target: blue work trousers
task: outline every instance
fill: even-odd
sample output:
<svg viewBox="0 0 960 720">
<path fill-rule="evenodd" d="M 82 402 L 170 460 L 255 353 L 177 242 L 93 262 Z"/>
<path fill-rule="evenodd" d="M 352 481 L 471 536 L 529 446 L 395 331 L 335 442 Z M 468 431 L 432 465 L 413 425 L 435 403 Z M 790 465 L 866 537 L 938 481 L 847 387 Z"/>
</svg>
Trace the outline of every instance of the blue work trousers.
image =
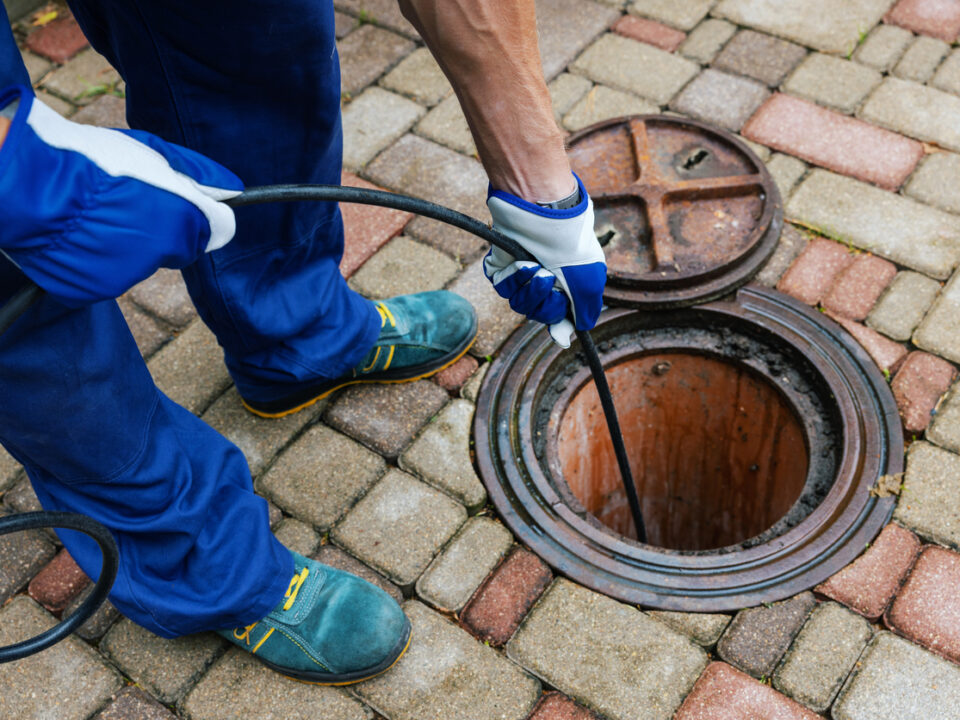
<svg viewBox="0 0 960 720">
<path fill-rule="evenodd" d="M 237 447 L 157 390 L 114 300 L 73 311 L 45 298 L 0 338 L 0 442 L 25 468 L 44 508 L 84 512 L 112 529 L 121 553 L 120 571 L 110 599 L 129 618 L 164 637 L 255 622 L 281 599 L 293 572 L 292 558 L 269 531 L 266 503 L 255 495 L 246 461 Z M 117 68 L 126 83 L 128 123 L 209 156 L 235 171 L 248 186 L 279 183 L 339 183 L 341 167 L 340 83 L 332 4 L 326 0 L 70 0 L 74 14 L 93 46 Z M 335 203 L 298 203 L 238 208 L 236 239 L 184 270 L 187 287 L 202 319 L 215 333 L 236 386 L 244 397 L 259 401 L 281 397 L 317 380 L 343 375 L 365 355 L 379 332 L 380 320 L 371 303 L 349 290 L 338 270 L 343 244 L 342 218 Z M 0 6 L 0 86 L 28 81 Z M 95 543 L 73 532 L 61 531 L 63 542 L 86 573 L 97 576 L 100 559 Z M 0 303 L 23 282 L 17 270 L 0 261 Z"/>
</svg>

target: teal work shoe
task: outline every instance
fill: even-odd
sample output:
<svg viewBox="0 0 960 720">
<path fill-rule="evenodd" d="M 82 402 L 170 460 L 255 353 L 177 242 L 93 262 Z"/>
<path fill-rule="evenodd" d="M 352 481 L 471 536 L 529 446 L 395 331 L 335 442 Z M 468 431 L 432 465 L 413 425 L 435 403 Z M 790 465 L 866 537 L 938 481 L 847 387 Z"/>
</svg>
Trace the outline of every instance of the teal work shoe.
<svg viewBox="0 0 960 720">
<path fill-rule="evenodd" d="M 261 621 L 231 630 L 218 630 L 218 634 L 255 655 L 269 667 L 282 674 L 298 680 L 321 685 L 347 685 L 382 674 L 400 658 L 409 645 L 411 625 L 398 604 L 383 590 L 351 574 L 335 569 L 292 552 L 295 563 L 295 572 L 284 599 Z"/>
<path fill-rule="evenodd" d="M 264 401 L 242 400 L 248 410 L 261 417 L 282 417 L 309 406 L 340 388 L 359 383 L 388 383 L 407 382 L 431 376 L 459 360 L 473 344 L 477 334 L 477 317 L 472 305 L 465 299 L 451 292 L 441 290 L 401 296 L 374 303 L 381 319 L 381 331 L 374 345 L 361 362 L 348 374 L 335 379 L 323 381 L 276 400 Z"/>
</svg>

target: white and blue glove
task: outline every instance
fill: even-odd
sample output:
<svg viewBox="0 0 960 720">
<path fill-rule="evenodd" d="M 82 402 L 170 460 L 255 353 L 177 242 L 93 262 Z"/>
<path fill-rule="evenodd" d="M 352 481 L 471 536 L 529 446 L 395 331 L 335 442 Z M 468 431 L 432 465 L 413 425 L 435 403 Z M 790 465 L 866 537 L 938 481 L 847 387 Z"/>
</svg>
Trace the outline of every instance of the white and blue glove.
<svg viewBox="0 0 960 720">
<path fill-rule="evenodd" d="M 17 107 L 0 154 L 0 248 L 23 272 L 53 297 L 73 308 L 118 296 L 162 267 L 181 268 L 229 242 L 236 231 L 233 210 L 221 201 L 238 195 L 243 189 L 242 181 L 224 167 L 193 151 L 166 142 L 146 132 L 113 130 L 72 123 L 36 99 L 29 89 L 18 85 L 0 92 L 0 108 Z"/>
<path fill-rule="evenodd" d="M 519 244 L 540 262 L 518 261 L 510 254 L 495 246 L 484 259 L 484 272 L 500 296 L 508 299 L 513 310 L 548 326 L 552 338 L 562 347 L 569 347 L 573 330 L 589 330 L 595 326 L 603 304 L 602 295 L 606 279 L 605 257 L 595 234 L 593 204 L 580 180 L 576 177 L 580 194 L 580 203 L 568 209 L 555 209 L 544 207 L 499 190 L 490 190 L 487 202 L 493 221 L 493 227 Z M 574 323 L 567 319 L 572 315 Z"/>
</svg>

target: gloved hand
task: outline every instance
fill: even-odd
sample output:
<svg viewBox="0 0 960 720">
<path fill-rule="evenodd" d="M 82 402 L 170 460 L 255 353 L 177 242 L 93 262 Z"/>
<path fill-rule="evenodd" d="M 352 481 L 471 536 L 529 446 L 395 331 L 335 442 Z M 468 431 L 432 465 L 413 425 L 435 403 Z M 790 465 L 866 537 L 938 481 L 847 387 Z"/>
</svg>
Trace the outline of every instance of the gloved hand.
<svg viewBox="0 0 960 720">
<path fill-rule="evenodd" d="M 232 209 L 220 201 L 240 194 L 244 184 L 230 171 L 197 153 L 139 131 L 117 131 L 69 122 L 34 97 L 28 88 L 16 86 L 0 92 L 0 109 L 18 103 L 6 140 L 0 150 L 0 247 L 34 282 L 64 304 L 74 308 L 119 295 L 161 267 L 179 268 L 191 264 L 204 253 L 224 246 L 235 234 L 235 219 Z"/>
<path fill-rule="evenodd" d="M 603 305 L 602 294 L 606 278 L 606 267 L 604 254 L 595 235 L 593 205 L 581 181 L 577 178 L 581 201 L 572 208 L 560 210 L 546 208 L 499 190 L 491 190 L 487 203 L 493 219 L 493 227 L 518 243 L 541 262 L 518 261 L 508 253 L 494 246 L 484 260 L 484 271 L 498 293 L 509 301 L 512 310 L 548 325 L 551 336 L 562 347 L 569 347 L 574 325 L 569 319 L 571 306 L 576 329 L 589 330 L 595 325 Z"/>
</svg>

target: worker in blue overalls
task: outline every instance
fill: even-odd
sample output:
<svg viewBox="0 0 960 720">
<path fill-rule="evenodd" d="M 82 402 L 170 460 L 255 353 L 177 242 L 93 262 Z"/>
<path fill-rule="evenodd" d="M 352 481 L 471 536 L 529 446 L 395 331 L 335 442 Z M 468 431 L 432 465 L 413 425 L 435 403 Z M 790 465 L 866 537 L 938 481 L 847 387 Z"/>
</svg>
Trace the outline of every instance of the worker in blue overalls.
<svg viewBox="0 0 960 720">
<path fill-rule="evenodd" d="M 285 675 L 323 684 L 357 682 L 390 668 L 409 644 L 409 623 L 395 601 L 371 584 L 288 551 L 270 533 L 266 503 L 254 494 L 248 466 L 238 448 L 156 389 L 114 299 L 160 267 L 180 268 L 203 321 L 214 331 L 245 407 L 262 416 L 286 415 L 347 384 L 424 377 L 452 363 L 468 349 L 476 334 L 476 317 L 468 302 L 443 290 L 371 302 L 350 290 L 338 270 L 344 240 L 339 209 L 331 203 L 278 204 L 233 210 L 224 203 L 247 184 L 339 183 L 341 168 L 340 78 L 330 0 L 71 0 L 71 8 L 92 45 L 116 67 L 126 83 L 129 132 L 95 128 L 66 121 L 34 97 L 5 15 L 0 27 L 0 303 L 21 287 L 26 275 L 48 294 L 0 338 L 0 442 L 24 467 L 44 508 L 86 513 L 110 528 L 120 548 L 120 570 L 110 598 L 124 615 L 164 638 L 213 628 Z M 541 72 L 532 0 L 401 0 L 401 6 L 451 81 L 468 118 L 491 185 L 488 202 L 495 225 L 533 253 L 541 264 L 520 262 L 496 248 L 484 260 L 484 272 L 515 310 L 548 325 L 556 342 L 567 345 L 573 328 L 592 328 L 600 311 L 606 266 L 593 230 L 592 204 L 568 163 Z M 89 575 L 99 572 L 99 551 L 90 539 L 62 530 L 63 543 Z"/>
</svg>

